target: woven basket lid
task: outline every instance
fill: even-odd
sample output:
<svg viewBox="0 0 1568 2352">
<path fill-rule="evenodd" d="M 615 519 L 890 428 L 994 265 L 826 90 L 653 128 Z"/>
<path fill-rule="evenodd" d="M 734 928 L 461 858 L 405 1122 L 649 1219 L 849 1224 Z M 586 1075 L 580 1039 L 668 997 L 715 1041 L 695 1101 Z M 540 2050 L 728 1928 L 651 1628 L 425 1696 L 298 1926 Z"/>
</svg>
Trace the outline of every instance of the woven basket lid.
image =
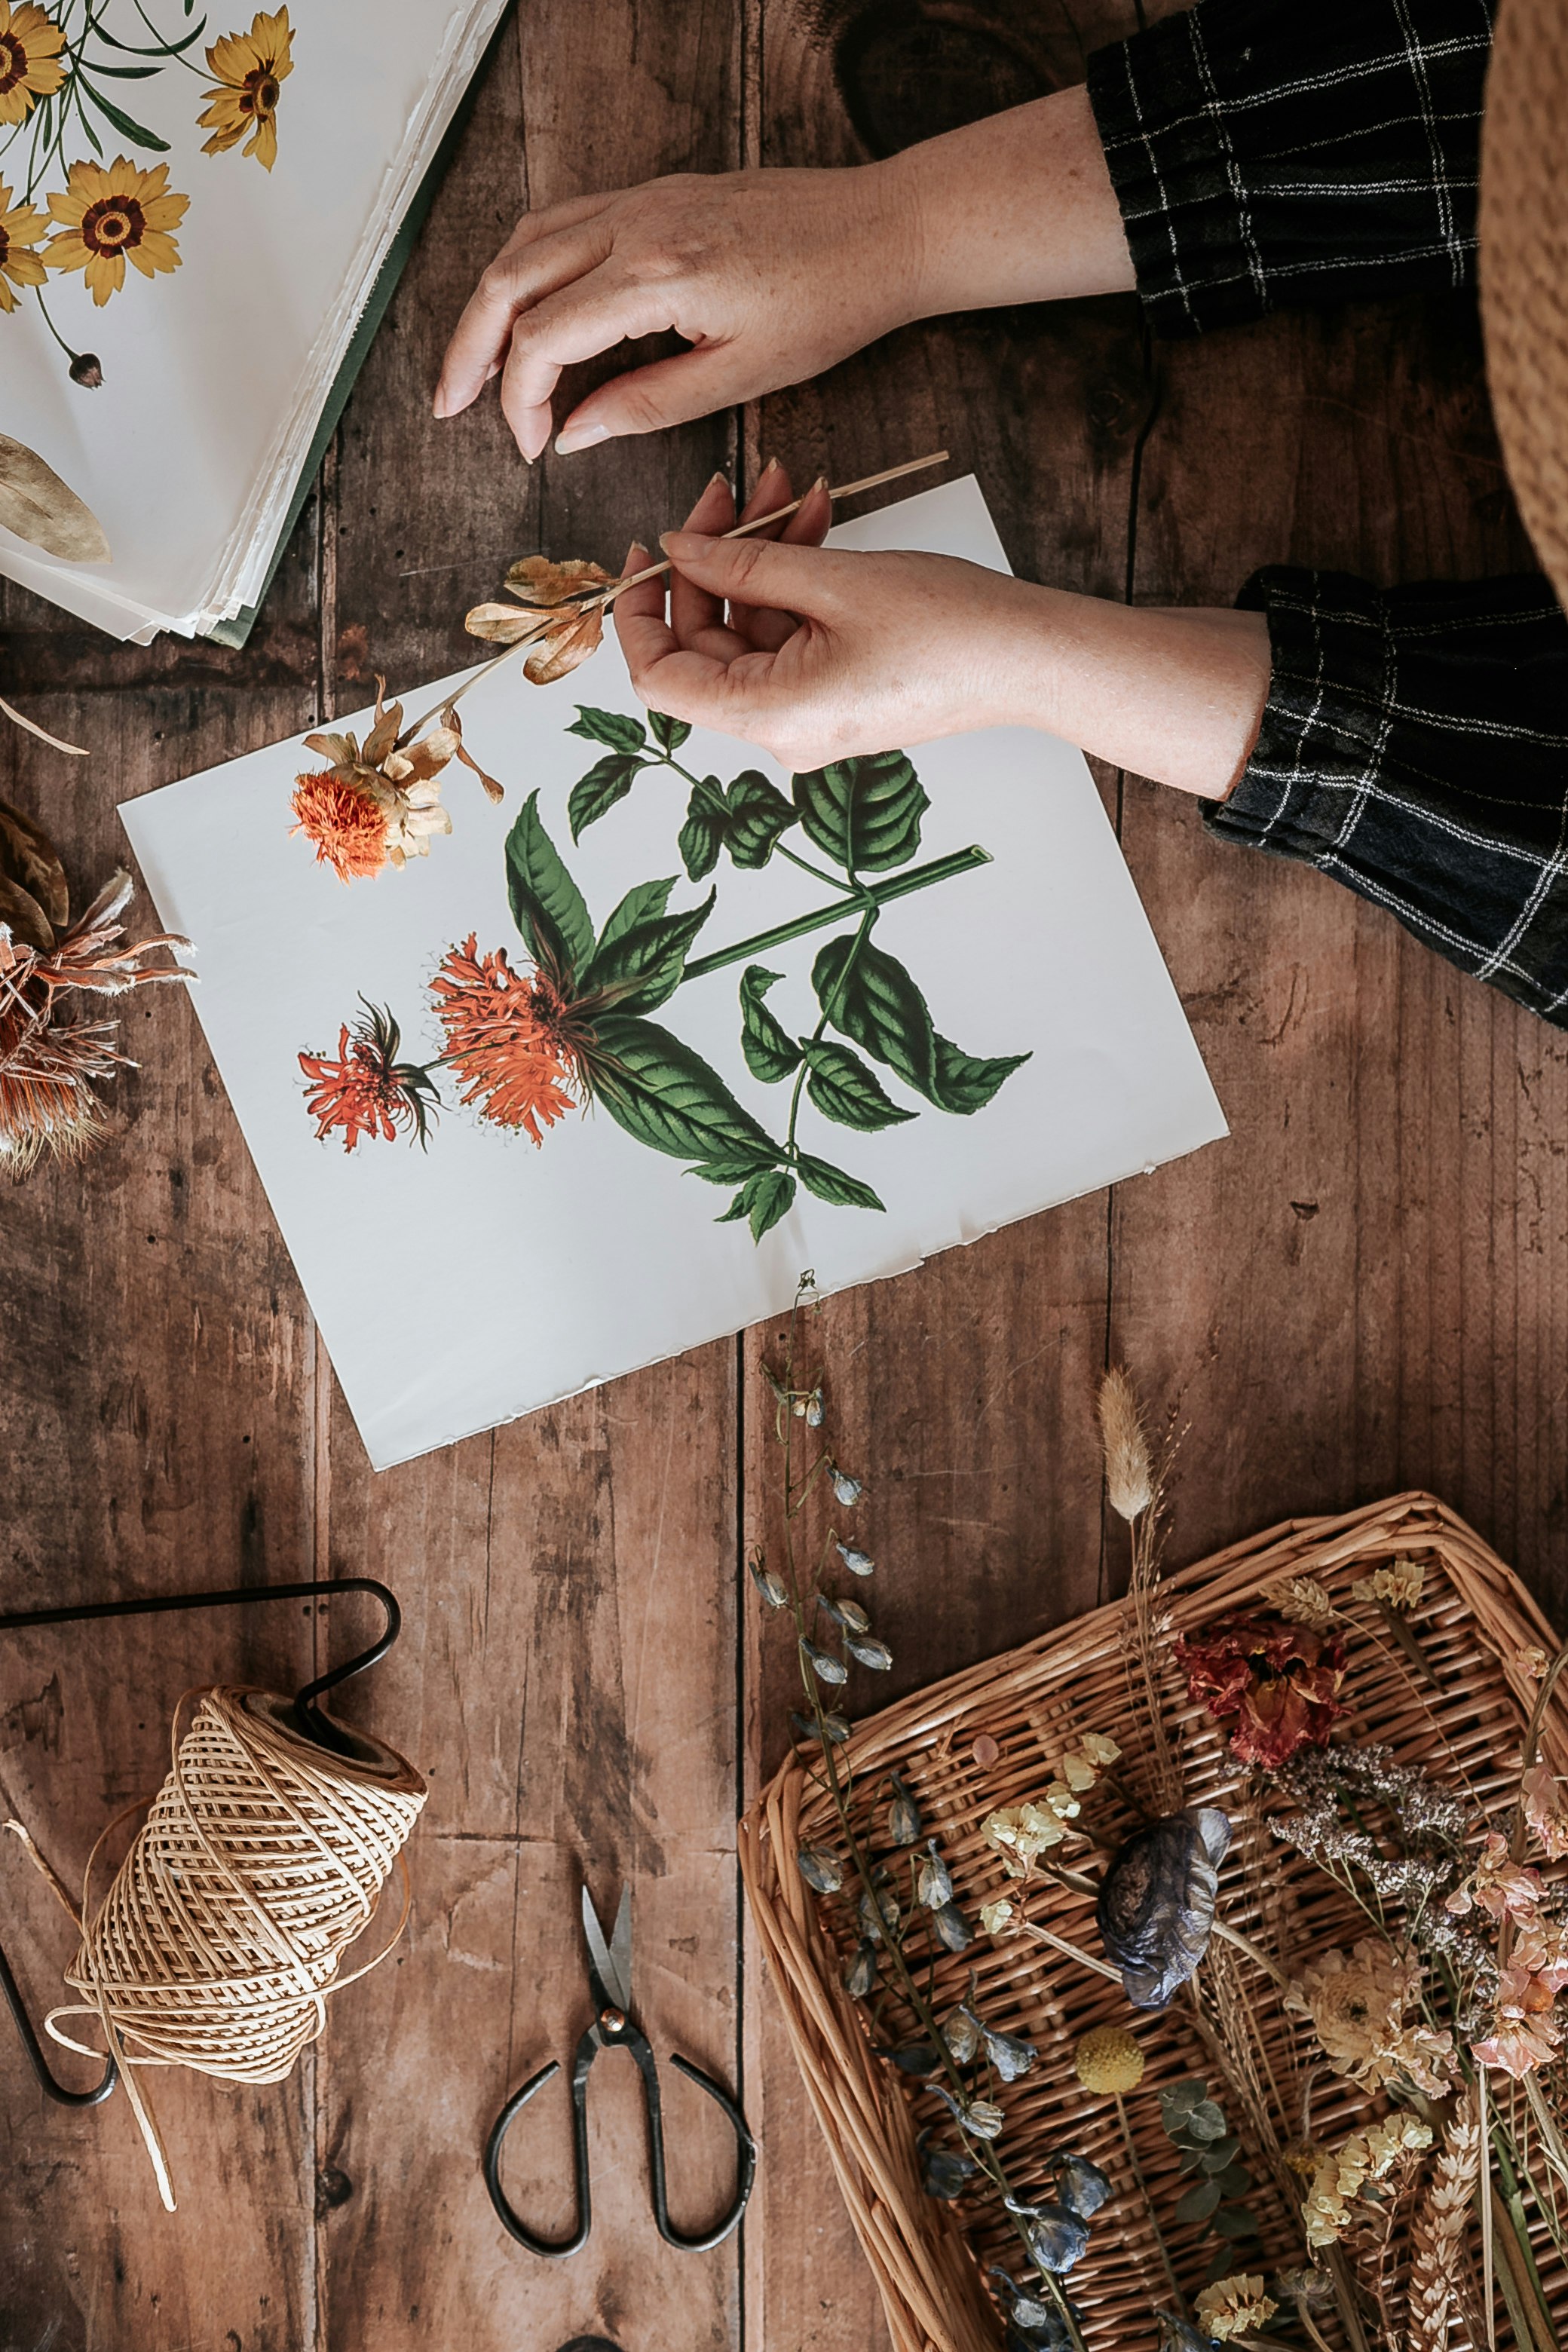
<svg viewBox="0 0 1568 2352">
<path fill-rule="evenodd" d="M 1481 152 L 1479 277 L 1489 385 L 1500 442 L 1521 514 L 1539 558 L 1563 600 L 1568 604 L 1568 0 L 1502 0 L 1488 80 Z"/>
</svg>

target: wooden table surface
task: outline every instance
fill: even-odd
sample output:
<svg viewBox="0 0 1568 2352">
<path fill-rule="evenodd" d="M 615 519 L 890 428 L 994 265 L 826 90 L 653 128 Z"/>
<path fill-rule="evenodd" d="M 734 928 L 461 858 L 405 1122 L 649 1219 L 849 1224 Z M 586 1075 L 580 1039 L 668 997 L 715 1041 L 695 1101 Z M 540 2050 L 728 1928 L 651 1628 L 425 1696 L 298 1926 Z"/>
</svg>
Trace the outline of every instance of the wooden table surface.
<svg viewBox="0 0 1568 2352">
<path fill-rule="evenodd" d="M 752 1332 L 377 1477 L 370 1473 L 188 1003 L 154 991 L 121 1015 L 140 1066 L 111 1089 L 127 1128 L 79 1170 L 44 1170 L 4 1200 L 5 1607 L 339 1573 L 385 1577 L 405 1603 L 403 1643 L 347 1706 L 428 1770 L 412 1931 L 396 1956 L 334 2007 L 326 2037 L 285 2085 L 237 2091 L 194 2075 L 160 2076 L 156 2096 L 184 2197 L 165 2216 L 124 2097 L 81 2115 L 46 2105 L 0 2028 L 2 2352 L 546 2352 L 584 2333 L 642 2352 L 863 2352 L 886 2339 L 741 1918 L 732 1822 L 780 1744 L 784 1685 L 742 1593 L 744 1548 L 769 1518 L 772 1471 Z M 521 0 L 248 647 L 117 646 L 16 590 L 4 591 L 5 692 L 94 754 L 79 766 L 6 732 L 0 790 L 51 826 L 82 889 L 126 855 L 113 803 L 365 700 L 374 667 L 408 688 L 466 658 L 458 616 L 521 551 L 589 554 L 607 563 L 679 517 L 716 465 L 853 477 L 942 443 L 979 476 L 1016 570 L 1043 581 L 1146 602 L 1226 602 L 1257 563 L 1301 561 L 1394 579 L 1466 575 L 1528 562 L 1489 424 L 1473 302 L 1458 298 L 1307 314 L 1151 352 L 1131 298 L 949 320 L 900 334 L 816 383 L 665 436 L 523 468 L 490 402 L 453 425 L 428 415 L 437 358 L 473 278 L 524 206 L 678 169 L 847 163 L 1081 76 L 1085 49 L 1131 26 L 1116 0 Z M 901 1692 L 1037 1632 L 1114 1589 L 1121 1558 L 1102 1513 L 1090 1405 L 1097 1373 L 1116 1357 L 1185 1423 L 1173 1549 L 1187 1559 L 1271 1521 L 1426 1485 L 1463 1512 L 1552 1605 L 1568 1537 L 1568 1040 L 1436 960 L 1329 880 L 1206 839 L 1192 805 L 1134 779 L 1105 777 L 1106 798 L 1234 1130 L 1230 1141 L 834 1302 L 823 1320 L 847 1453 L 867 1467 L 879 1615 Z M 635 1885 L 638 2004 L 654 2039 L 739 2085 L 763 2151 L 744 2236 L 705 2256 L 668 2253 L 653 2235 L 629 2066 L 596 2071 L 596 2228 L 584 2253 L 547 2266 L 504 2241 L 483 2194 L 478 2150 L 500 2095 L 584 2023 L 573 1904 L 584 1858 L 602 1905 Z M 162 1777 L 174 1702 L 204 1679 L 294 1682 L 356 1639 L 363 1603 L 225 1620 L 165 1620 L 14 1639 L 0 1669 L 0 1794 L 72 1878 L 103 1822 Z M 37 2011 L 55 1998 L 71 1933 L 10 1840 L 3 1843 L 5 1934 Z M 691 2224 L 729 2193 L 726 2133 L 673 2078 L 667 2107 L 677 2217 Z M 564 2099 L 550 2093 L 517 2134 L 511 2191 L 545 2226 L 563 2219 Z"/>
</svg>

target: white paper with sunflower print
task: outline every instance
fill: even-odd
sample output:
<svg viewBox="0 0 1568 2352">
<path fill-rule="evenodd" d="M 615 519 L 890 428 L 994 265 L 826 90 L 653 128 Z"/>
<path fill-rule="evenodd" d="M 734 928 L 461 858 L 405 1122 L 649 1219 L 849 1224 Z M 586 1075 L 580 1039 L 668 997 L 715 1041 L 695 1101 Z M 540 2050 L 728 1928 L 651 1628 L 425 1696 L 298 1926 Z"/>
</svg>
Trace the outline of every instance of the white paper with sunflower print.
<svg viewBox="0 0 1568 2352">
<path fill-rule="evenodd" d="M 452 832 L 433 832 L 426 788 L 404 861 L 344 885 L 290 827 L 297 777 L 323 765 L 300 737 L 126 803 L 121 813 L 164 926 L 196 941 L 195 1009 L 374 1465 L 384 1467 L 784 1309 L 807 1266 L 824 1292 L 892 1274 L 1000 1225 L 1179 1156 L 1226 1133 L 1224 1118 L 1083 758 L 1067 745 L 1014 730 L 921 747 L 871 810 L 877 834 L 853 904 L 831 900 L 820 824 L 787 815 L 802 788 L 743 745 L 698 730 L 675 747 L 681 775 L 653 742 L 627 789 L 574 830 L 568 806 L 608 734 L 645 722 L 611 642 L 567 678 L 541 689 L 503 668 L 463 704 L 468 746 L 507 792 L 499 807 L 456 765 L 439 778 Z M 658 984 L 594 1013 L 580 958 L 575 985 L 544 991 L 510 890 L 507 844 L 521 829 L 550 845 L 602 940 L 616 908 L 642 915 Z M 973 478 L 838 528 L 837 545 L 931 548 L 1005 570 L 1005 558 Z M 821 973 L 874 916 L 877 973 L 904 976 L 910 1025 L 902 1038 L 848 1011 L 825 1034 Z M 661 1102 L 626 1092 L 649 1041 L 679 1076 L 687 1117 L 717 1121 L 718 1142 L 658 1128 Z M 749 866 L 694 839 L 692 796 L 717 777 Z M 400 1024 L 375 1116 L 364 1088 L 375 1028 L 369 1006 Z M 784 812 L 763 863 L 745 825 L 768 808 Z M 574 1060 L 574 1018 L 595 1029 L 601 1062 Z M 572 733 L 580 706 L 597 714 L 598 741 Z M 1049 1315 L 1046 1297 L 1018 1299 L 1018 1316 Z M 580 918 L 567 891 L 553 901 L 567 929 Z M 363 743 L 372 713 L 340 721 Z M 537 854 L 532 884 L 553 888 Z"/>
<path fill-rule="evenodd" d="M 0 571 L 119 637 L 206 630 L 258 599 L 319 420 L 388 247 L 505 4 L 495 0 L 298 0 L 259 11 L 201 0 L 0 0 L 0 428 L 38 452 L 98 516 L 112 561 L 85 567 L 58 562 L 0 528 Z"/>
</svg>

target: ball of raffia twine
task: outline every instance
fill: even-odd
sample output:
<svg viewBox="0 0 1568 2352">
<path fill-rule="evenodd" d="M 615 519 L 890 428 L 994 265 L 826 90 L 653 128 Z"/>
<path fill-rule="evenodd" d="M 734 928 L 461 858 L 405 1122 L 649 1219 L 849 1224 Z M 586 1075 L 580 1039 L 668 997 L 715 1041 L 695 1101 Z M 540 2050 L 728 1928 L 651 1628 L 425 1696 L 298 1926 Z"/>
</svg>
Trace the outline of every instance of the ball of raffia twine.
<svg viewBox="0 0 1568 2352">
<path fill-rule="evenodd" d="M 1493 42 L 1482 134 L 1479 278 L 1489 387 L 1501 446 L 1524 523 L 1560 599 L 1568 604 L 1568 169 L 1564 161 L 1564 126 L 1568 124 L 1568 0 L 1503 0 Z"/>
<path fill-rule="evenodd" d="M 172 1768 L 101 1904 L 91 1909 L 89 1885 L 102 1836 L 89 1860 L 80 1921 L 82 1947 L 66 1979 L 83 2001 L 52 2011 L 45 2023 L 57 2042 L 95 2054 L 58 2028 L 60 2018 L 97 2016 L 150 2151 L 165 2208 L 176 2208 L 169 2164 L 141 2070 L 173 2064 L 247 2084 L 279 2082 L 325 2026 L 327 1999 L 386 1958 L 408 1917 L 409 1892 L 402 1849 L 426 1797 L 425 1780 L 399 1753 L 356 1731 L 342 1734 L 354 1754 L 337 1756 L 292 1727 L 292 1703 L 259 1690 L 217 1686 L 182 1699 L 171 1731 Z M 403 1912 L 389 1941 L 365 1966 L 340 1977 L 340 1958 L 371 1922 L 395 1864 L 404 1875 Z M 195 1712 L 183 1737 L 179 1722 L 187 1704 Z"/>
</svg>

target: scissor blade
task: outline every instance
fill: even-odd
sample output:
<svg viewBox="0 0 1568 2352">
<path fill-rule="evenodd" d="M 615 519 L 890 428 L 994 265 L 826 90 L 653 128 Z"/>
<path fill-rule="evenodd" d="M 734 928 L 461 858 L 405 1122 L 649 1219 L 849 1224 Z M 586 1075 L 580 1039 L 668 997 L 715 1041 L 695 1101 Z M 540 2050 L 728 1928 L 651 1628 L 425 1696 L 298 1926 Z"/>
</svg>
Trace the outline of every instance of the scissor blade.
<svg viewBox="0 0 1568 2352">
<path fill-rule="evenodd" d="M 630 2010 L 630 1885 L 624 1885 L 613 1938 L 607 1943 L 587 1887 L 582 1894 L 582 1911 L 584 1930 L 592 1962 L 605 1990 L 625 2012 Z"/>
</svg>

